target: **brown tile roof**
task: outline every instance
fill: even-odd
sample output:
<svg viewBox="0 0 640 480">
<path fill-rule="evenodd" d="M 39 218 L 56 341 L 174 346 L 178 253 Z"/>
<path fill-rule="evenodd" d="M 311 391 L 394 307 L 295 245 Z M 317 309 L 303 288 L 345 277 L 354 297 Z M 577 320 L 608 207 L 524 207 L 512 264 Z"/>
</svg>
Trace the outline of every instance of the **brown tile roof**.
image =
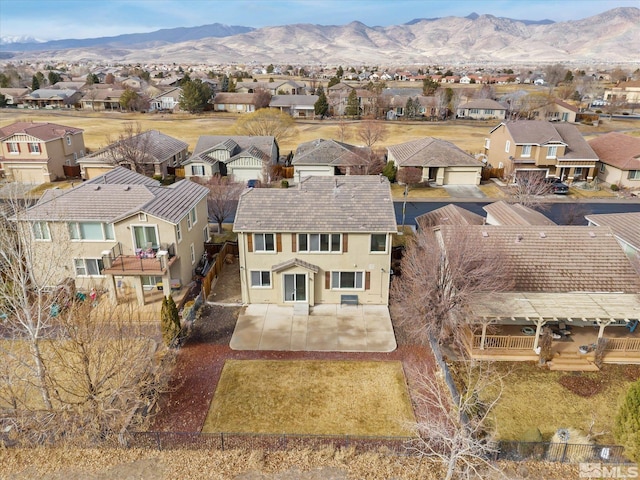
<svg viewBox="0 0 640 480">
<path fill-rule="evenodd" d="M 299 145 L 292 161 L 292 165 L 324 165 L 345 166 L 363 164 L 369 159 L 370 149 L 366 147 L 360 147 L 330 139 L 316 139 Z"/>
<path fill-rule="evenodd" d="M 411 166 L 420 167 L 475 166 L 481 167 L 482 163 L 450 142 L 430 137 L 423 138 L 388 147 L 388 152 L 392 154 L 399 167 L 407 167 Z"/>
<path fill-rule="evenodd" d="M 453 204 L 447 205 L 416 217 L 416 222 L 420 228 L 426 228 L 441 225 L 482 225 L 486 222 L 482 216 Z"/>
<path fill-rule="evenodd" d="M 607 226 L 611 228 L 615 236 L 619 238 L 624 242 L 635 248 L 636 250 L 640 251 L 640 212 L 631 212 L 628 213 L 600 214 L 588 215 L 584 217 L 589 221 L 599 226 Z"/>
<path fill-rule="evenodd" d="M 214 101 L 215 104 L 254 104 L 254 93 L 230 93 L 226 92 L 216 94 Z"/>
<path fill-rule="evenodd" d="M 640 293 L 640 278 L 621 248 L 609 227 L 561 226 L 474 226 L 458 227 L 445 225 L 440 228 L 443 235 L 456 235 L 456 229 L 462 228 L 478 248 L 501 252 L 510 266 L 514 276 L 515 285 L 512 291 L 531 292 L 607 292 Z"/>
<path fill-rule="evenodd" d="M 234 232 L 297 232 L 320 233 L 344 233 L 397 232 L 394 208 L 389 183 L 385 177 L 371 176 L 347 176 L 331 177 L 311 176 L 305 178 L 296 186 L 288 189 L 272 188 L 255 188 L 245 190 L 240 198 L 234 222 Z"/>
<path fill-rule="evenodd" d="M 64 137 L 67 134 L 83 133 L 82 129 L 51 123 L 17 122 L 0 128 L 0 140 L 3 140 L 12 135 L 19 133 L 30 135 L 43 141 L 48 141 Z"/>
<path fill-rule="evenodd" d="M 523 205 L 518 203 L 512 204 L 501 200 L 484 206 L 483 209 L 496 221 L 498 225 L 556 225 L 554 222 L 539 212 Z"/>
<path fill-rule="evenodd" d="M 485 109 L 502 110 L 506 110 L 506 108 L 498 102 L 494 100 L 485 98 L 486 99 L 473 99 L 466 103 L 459 106 L 458 109 Z"/>
<path fill-rule="evenodd" d="M 600 161 L 608 165 L 624 170 L 640 170 L 640 138 L 616 132 L 612 132 L 599 136 L 587 142 L 599 157 Z"/>
</svg>

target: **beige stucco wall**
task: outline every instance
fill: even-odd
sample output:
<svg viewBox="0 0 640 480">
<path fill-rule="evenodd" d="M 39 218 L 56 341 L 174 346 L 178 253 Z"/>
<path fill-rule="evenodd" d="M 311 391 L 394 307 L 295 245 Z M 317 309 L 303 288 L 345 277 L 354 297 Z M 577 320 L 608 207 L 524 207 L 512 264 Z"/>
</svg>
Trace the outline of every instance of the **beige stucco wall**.
<svg viewBox="0 0 640 480">
<path fill-rule="evenodd" d="M 240 256 L 242 298 L 244 303 L 257 303 L 292 304 L 284 301 L 283 274 L 300 273 L 307 275 L 307 300 L 310 305 L 319 304 L 339 304 L 341 295 L 348 294 L 358 295 L 358 303 L 388 305 L 391 235 L 387 235 L 387 251 L 383 253 L 370 253 L 370 234 L 348 233 L 347 253 L 317 253 L 293 252 L 292 233 L 281 233 L 282 252 L 277 253 L 267 252 L 263 253 L 247 252 L 247 233 L 239 233 L 238 237 Z M 325 271 L 355 271 L 370 272 L 370 289 L 336 290 L 325 288 Z M 273 266 L 294 258 L 315 265 L 320 269 L 315 273 L 303 267 L 295 266 L 279 272 L 271 272 L 271 287 L 251 287 L 250 271 L 271 271 Z"/>
<path fill-rule="evenodd" d="M 608 184 L 617 184 L 625 188 L 629 188 L 636 189 L 640 188 L 640 180 L 630 180 L 628 177 L 628 171 L 624 171 L 617 168 L 609 165 L 605 165 L 603 173 L 598 168 L 598 179 Z"/>
</svg>

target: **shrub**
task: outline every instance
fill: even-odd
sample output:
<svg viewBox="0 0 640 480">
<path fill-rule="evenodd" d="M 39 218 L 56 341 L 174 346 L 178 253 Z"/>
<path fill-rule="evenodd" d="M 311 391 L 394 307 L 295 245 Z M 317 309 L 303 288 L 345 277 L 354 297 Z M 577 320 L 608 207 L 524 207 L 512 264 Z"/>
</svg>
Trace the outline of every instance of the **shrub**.
<svg viewBox="0 0 640 480">
<path fill-rule="evenodd" d="M 179 317 L 177 308 L 173 298 L 171 296 L 163 298 L 161 310 L 161 327 L 163 340 L 167 346 L 175 346 L 179 338 L 180 332 L 181 330 Z"/>
<path fill-rule="evenodd" d="M 559 378 L 558 383 L 573 393 L 582 397 L 588 398 L 601 392 L 605 385 L 605 381 L 603 377 L 598 378 L 594 378 L 584 375 L 568 375 Z"/>
<path fill-rule="evenodd" d="M 390 183 L 394 183 L 396 178 L 396 170 L 397 170 L 395 166 L 392 162 L 387 162 L 382 171 L 382 175 L 383 175 L 388 178 L 388 179 Z"/>
<path fill-rule="evenodd" d="M 614 430 L 614 436 L 617 442 L 625 447 L 625 453 L 628 458 L 636 462 L 640 462 L 640 380 L 631 385 L 617 414 L 615 419 Z"/>
<path fill-rule="evenodd" d="M 288 181 L 283 179 L 281 182 L 281 188 L 287 188 L 289 187 L 289 183 Z"/>
</svg>

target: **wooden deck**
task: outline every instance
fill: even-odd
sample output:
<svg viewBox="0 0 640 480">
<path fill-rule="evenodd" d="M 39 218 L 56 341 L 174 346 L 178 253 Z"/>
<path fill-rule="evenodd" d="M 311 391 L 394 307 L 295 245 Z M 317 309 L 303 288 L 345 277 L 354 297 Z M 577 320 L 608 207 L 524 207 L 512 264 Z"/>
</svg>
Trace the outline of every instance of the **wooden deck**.
<svg viewBox="0 0 640 480">
<path fill-rule="evenodd" d="M 166 267 L 163 269 L 159 258 L 140 258 L 134 255 L 121 255 L 112 260 L 111 266 L 103 270 L 106 274 L 131 276 L 138 275 L 153 275 L 162 276 L 174 264 L 177 259 L 175 256 L 168 259 Z"/>
</svg>

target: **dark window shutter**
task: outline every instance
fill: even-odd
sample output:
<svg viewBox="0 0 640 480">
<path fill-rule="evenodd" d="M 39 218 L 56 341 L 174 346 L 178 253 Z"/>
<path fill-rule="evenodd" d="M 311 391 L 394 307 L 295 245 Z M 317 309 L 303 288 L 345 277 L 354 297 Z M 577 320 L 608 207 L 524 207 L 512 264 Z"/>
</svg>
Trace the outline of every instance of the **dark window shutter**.
<svg viewBox="0 0 640 480">
<path fill-rule="evenodd" d="M 370 288 L 370 272 L 368 271 L 366 272 L 365 273 L 365 290 L 369 290 Z"/>
<path fill-rule="evenodd" d="M 278 252 L 282 252 L 282 235 L 281 233 L 277 233 L 276 236 L 276 251 Z"/>
<path fill-rule="evenodd" d="M 247 233 L 247 251 L 249 252 L 253 252 L 253 234 L 249 233 L 248 235 Z"/>
<path fill-rule="evenodd" d="M 296 233 L 292 233 L 291 235 L 292 247 L 292 252 L 296 252 L 297 250 L 297 235 Z"/>
<path fill-rule="evenodd" d="M 325 274 L 325 289 L 330 289 L 330 281 L 331 273 L 328 271 L 326 271 Z"/>
<path fill-rule="evenodd" d="M 342 252 L 344 253 L 348 252 L 348 235 L 349 234 L 345 233 L 343 234 L 342 235 Z"/>
</svg>

